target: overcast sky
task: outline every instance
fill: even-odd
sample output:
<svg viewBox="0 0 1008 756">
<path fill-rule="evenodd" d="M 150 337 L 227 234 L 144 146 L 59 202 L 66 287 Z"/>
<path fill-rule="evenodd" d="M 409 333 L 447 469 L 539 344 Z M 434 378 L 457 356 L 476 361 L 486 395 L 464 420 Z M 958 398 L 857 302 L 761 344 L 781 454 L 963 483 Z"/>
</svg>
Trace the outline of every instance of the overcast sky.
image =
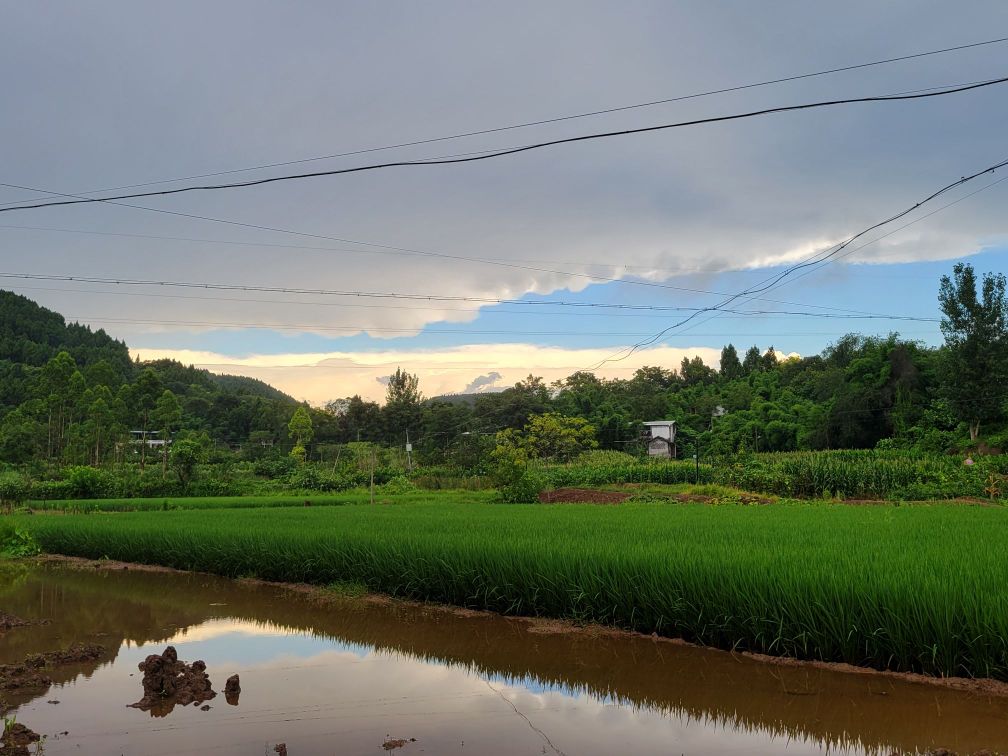
<svg viewBox="0 0 1008 756">
<path fill-rule="evenodd" d="M 368 149 L 660 99 L 1008 36 L 1008 6 L 1003 2 L 830 4 L 795 2 L 227 3 L 8 3 L 0 27 L 0 69 L 6 72 L 0 133 L 3 184 L 77 193 Z M 681 289 L 734 293 L 914 203 L 949 182 L 1007 157 L 1008 85 L 920 101 L 855 105 L 574 144 L 471 164 L 384 170 L 241 189 L 129 201 L 161 212 L 103 204 L 0 213 L 0 272 L 536 301 L 704 308 L 723 298 Z M 684 311 L 372 298 L 3 279 L 0 284 L 124 340 L 140 357 L 172 356 L 220 371 L 255 375 L 314 403 L 355 393 L 378 399 L 396 365 L 419 374 L 425 394 L 501 388 L 531 372 L 555 380 L 681 320 Z M 698 354 L 713 365 L 724 342 L 814 354 L 846 331 L 889 332 L 939 344 L 936 323 L 752 314 L 755 310 L 937 317 L 937 278 L 968 255 L 980 270 L 1005 270 L 1007 181 L 856 251 L 741 308 L 748 314 L 705 315 L 600 374 L 628 376 L 640 364 L 676 365 L 683 355 Z M 218 177 L 243 178 L 480 151 L 596 131 L 621 129 L 817 100 L 889 94 L 1008 76 L 1008 44 L 1002 44 L 589 118 Z M 43 193 L 0 186 L 0 204 L 43 198 Z M 981 178 L 929 207 L 934 210 L 1008 174 Z"/>
</svg>

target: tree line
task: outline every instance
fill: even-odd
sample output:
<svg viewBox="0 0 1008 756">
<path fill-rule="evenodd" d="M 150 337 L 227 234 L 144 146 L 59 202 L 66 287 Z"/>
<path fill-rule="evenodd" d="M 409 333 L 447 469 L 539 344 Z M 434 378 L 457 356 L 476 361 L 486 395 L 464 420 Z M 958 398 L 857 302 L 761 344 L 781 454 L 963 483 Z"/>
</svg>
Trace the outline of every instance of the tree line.
<svg viewBox="0 0 1008 756">
<path fill-rule="evenodd" d="M 125 345 L 100 332 L 72 323 L 18 295 L 0 291 L 0 461 L 104 465 L 120 461 L 167 465 L 167 457 L 145 444 L 130 443 L 139 437 L 194 438 L 204 445 L 241 446 L 248 457 L 293 453 L 308 460 L 324 457 L 328 447 L 359 441 L 402 448 L 410 442 L 420 462 L 457 462 L 487 454 L 499 432 L 510 431 L 580 438 L 586 446 L 625 451 L 641 449 L 643 421 L 674 418 L 686 439 L 702 439 L 707 452 L 902 447 L 938 452 L 982 440 L 990 446 L 1002 445 L 1008 398 L 1008 313 L 1004 275 L 987 275 L 979 282 L 971 266 L 959 263 L 940 283 L 939 298 L 945 344 L 934 348 L 890 334 L 886 336 L 845 335 L 818 355 L 781 359 L 772 348 L 723 346 L 718 370 L 695 357 L 675 366 L 644 366 L 627 379 L 607 379 L 582 371 L 550 384 L 534 374 L 501 391 L 425 399 L 416 376 L 400 368 L 389 378 L 384 404 L 353 396 L 336 399 L 319 408 L 310 407 L 255 379 L 217 375 L 169 360 L 141 363 L 131 360 Z M 564 425 L 562 418 L 576 418 L 584 422 Z"/>
</svg>

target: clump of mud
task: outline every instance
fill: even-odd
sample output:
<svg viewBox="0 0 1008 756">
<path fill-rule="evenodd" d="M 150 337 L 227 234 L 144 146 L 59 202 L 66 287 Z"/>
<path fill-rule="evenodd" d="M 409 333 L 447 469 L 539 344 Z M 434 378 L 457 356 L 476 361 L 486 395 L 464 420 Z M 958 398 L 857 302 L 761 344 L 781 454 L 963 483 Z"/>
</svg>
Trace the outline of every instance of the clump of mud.
<svg viewBox="0 0 1008 756">
<path fill-rule="evenodd" d="M 21 664 L 0 665 L 0 691 L 17 691 L 45 689 L 53 684 L 53 679 L 46 674 L 46 669 L 55 666 L 93 661 L 105 655 L 106 651 L 103 647 L 95 645 L 75 644 L 66 649 L 27 656 Z M 0 711 L 4 710 L 2 704 L 0 704 Z"/>
<path fill-rule="evenodd" d="M 15 628 L 30 626 L 34 625 L 47 624 L 50 620 L 26 620 L 16 616 L 0 611 L 0 632 L 6 631 Z"/>
<path fill-rule="evenodd" d="M 392 738 L 387 736 L 387 740 L 382 744 L 383 750 L 390 751 L 404 747 L 410 743 L 416 742 L 416 738 L 411 738 L 407 739 L 403 738 Z"/>
<path fill-rule="evenodd" d="M 40 741 L 40 736 L 21 723 L 15 723 L 5 728 L 0 738 L 0 756 L 29 756 L 28 745 Z"/>
<path fill-rule="evenodd" d="M 225 687 L 225 698 L 227 703 L 233 706 L 237 706 L 239 702 L 239 698 L 241 691 L 239 674 L 234 674 L 226 680 Z"/>
<path fill-rule="evenodd" d="M 177 653 L 174 647 L 168 646 L 162 654 L 151 654 L 137 666 L 143 674 L 143 698 L 128 706 L 150 712 L 154 716 L 166 716 L 177 705 L 200 704 L 215 697 L 205 664 L 201 659 L 188 664 L 178 660 Z"/>
</svg>

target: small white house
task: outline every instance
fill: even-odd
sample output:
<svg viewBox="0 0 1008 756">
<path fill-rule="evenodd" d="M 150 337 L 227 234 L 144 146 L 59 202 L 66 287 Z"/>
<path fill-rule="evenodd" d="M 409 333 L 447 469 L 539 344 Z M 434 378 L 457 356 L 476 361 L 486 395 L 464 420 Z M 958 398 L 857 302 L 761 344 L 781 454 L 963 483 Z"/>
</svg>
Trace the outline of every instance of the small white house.
<svg viewBox="0 0 1008 756">
<path fill-rule="evenodd" d="M 648 429 L 649 436 L 648 447 L 648 455 L 652 457 L 671 459 L 676 457 L 676 436 L 677 424 L 675 420 L 644 421 L 643 425 Z"/>
</svg>

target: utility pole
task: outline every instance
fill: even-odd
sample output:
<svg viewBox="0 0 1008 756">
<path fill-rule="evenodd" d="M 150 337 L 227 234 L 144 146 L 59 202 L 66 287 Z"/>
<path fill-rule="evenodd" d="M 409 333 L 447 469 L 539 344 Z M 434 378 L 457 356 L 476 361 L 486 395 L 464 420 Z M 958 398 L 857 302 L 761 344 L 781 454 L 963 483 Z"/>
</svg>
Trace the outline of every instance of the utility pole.
<svg viewBox="0 0 1008 756">
<path fill-rule="evenodd" d="M 412 446 L 409 440 L 408 429 L 406 431 L 406 450 L 408 465 L 408 471 L 412 473 L 412 463 L 411 458 Z"/>
<path fill-rule="evenodd" d="M 694 437 L 695 451 L 694 457 L 695 463 L 695 483 L 699 486 L 699 435 Z"/>
</svg>

